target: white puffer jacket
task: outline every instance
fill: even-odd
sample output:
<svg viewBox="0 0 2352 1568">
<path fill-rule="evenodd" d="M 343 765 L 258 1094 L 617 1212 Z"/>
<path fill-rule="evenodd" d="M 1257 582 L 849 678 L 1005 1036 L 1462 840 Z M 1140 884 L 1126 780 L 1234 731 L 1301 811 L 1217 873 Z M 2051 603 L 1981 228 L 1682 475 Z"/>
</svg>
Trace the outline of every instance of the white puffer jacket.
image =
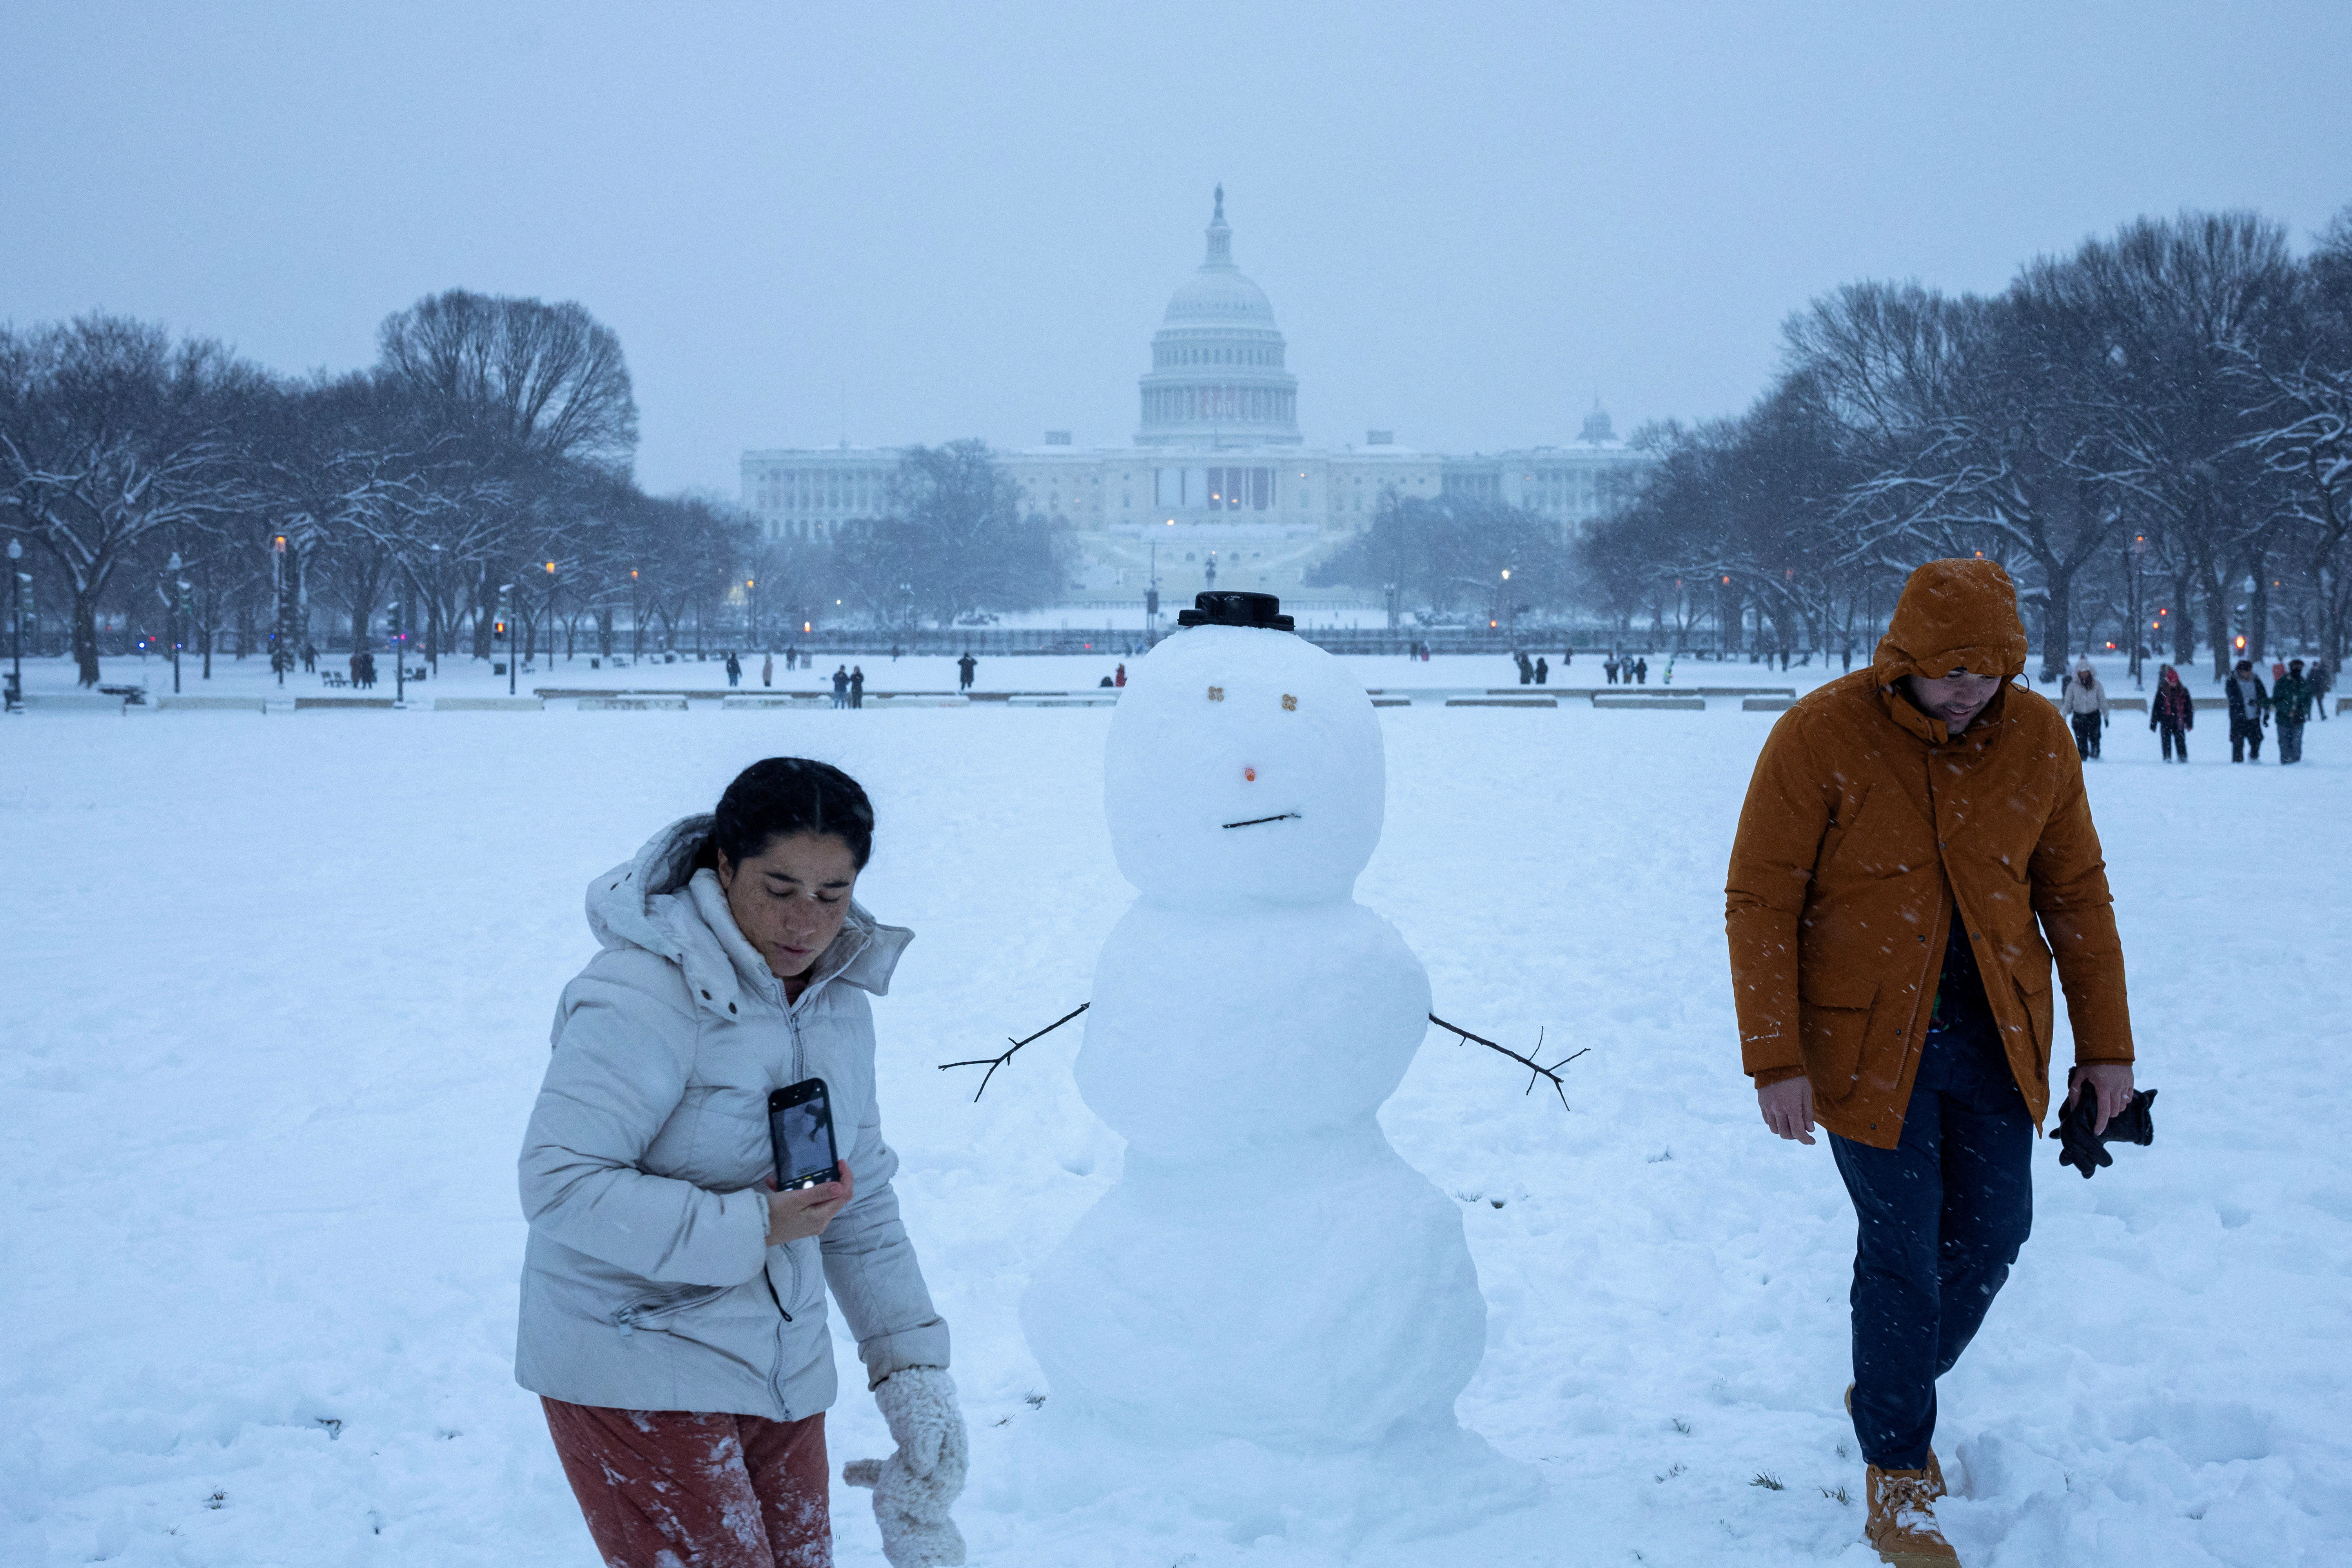
<svg viewBox="0 0 2352 1568">
<path fill-rule="evenodd" d="M 589 888 L 588 921 L 604 949 L 562 994 L 551 1060 L 519 1161 L 522 1206 L 531 1226 L 521 1284 L 516 1378 L 525 1388 L 569 1403 L 620 1408 L 736 1413 L 793 1421 L 828 1408 L 837 1391 L 826 1318 L 827 1283 L 857 1340 L 870 1386 L 906 1366 L 949 1364 L 949 1330 L 934 1310 L 890 1186 L 898 1159 L 881 1138 L 874 1089 L 874 1039 L 867 994 L 882 995 L 911 931 L 881 925 L 855 903 L 839 936 L 819 959 L 812 983 L 788 1009 L 780 983 L 735 925 L 713 871 L 692 869 L 712 823 L 705 815 L 674 824 Z M 836 1133 L 856 1181 L 856 1198 L 818 1237 L 768 1248 L 764 1180 L 772 1167 L 765 1104 L 769 1090 L 812 1077 L 825 1079 Z"/>
</svg>

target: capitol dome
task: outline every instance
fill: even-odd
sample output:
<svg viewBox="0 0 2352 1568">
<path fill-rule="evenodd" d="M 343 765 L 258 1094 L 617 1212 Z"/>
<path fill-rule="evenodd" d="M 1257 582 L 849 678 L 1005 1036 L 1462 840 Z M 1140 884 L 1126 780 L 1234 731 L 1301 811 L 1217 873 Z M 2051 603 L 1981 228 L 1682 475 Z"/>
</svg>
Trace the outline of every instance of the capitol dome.
<svg viewBox="0 0 2352 1568">
<path fill-rule="evenodd" d="M 1296 419 L 1296 378 L 1284 368 L 1286 346 L 1265 292 L 1233 263 L 1220 185 L 1207 237 L 1207 255 L 1198 271 L 1173 293 L 1152 342 L 1152 368 L 1140 378 L 1141 424 L 1135 440 L 1142 445 L 1239 447 L 1301 444 Z"/>
</svg>

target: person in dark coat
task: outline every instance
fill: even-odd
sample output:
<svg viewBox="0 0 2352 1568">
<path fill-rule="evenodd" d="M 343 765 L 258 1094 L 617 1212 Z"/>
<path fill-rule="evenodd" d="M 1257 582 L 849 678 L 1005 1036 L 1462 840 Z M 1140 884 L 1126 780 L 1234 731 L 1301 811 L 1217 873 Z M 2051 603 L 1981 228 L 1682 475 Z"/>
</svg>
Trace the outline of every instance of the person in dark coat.
<svg viewBox="0 0 2352 1568">
<path fill-rule="evenodd" d="M 2239 659 L 2232 676 L 2224 683 L 2229 709 L 2232 763 L 2246 762 L 2249 749 L 2253 761 L 2258 763 L 2264 722 L 2271 706 L 2270 695 L 2254 671 L 2250 659 Z"/>
<path fill-rule="evenodd" d="M 959 672 L 959 691 L 968 691 L 972 687 L 977 661 L 970 651 L 966 650 L 956 662 Z"/>
<path fill-rule="evenodd" d="M 350 683 L 356 689 L 363 687 L 364 654 L 355 649 L 349 658 L 348 665 Z"/>
<path fill-rule="evenodd" d="M 1613 686 L 1617 684 L 1620 667 L 1616 658 L 1612 653 L 1604 663 L 1603 668 L 1607 683 Z"/>
<path fill-rule="evenodd" d="M 1513 657 L 1518 672 L 1520 685 L 1527 686 L 1534 683 L 1534 670 L 1532 663 L 1523 650 L 1516 650 Z"/>
<path fill-rule="evenodd" d="M 303 671 L 307 673 L 316 673 L 317 650 L 314 646 L 306 640 L 300 648 L 300 657 Z"/>
<path fill-rule="evenodd" d="M 1636 660 L 1633 668 L 1637 683 L 1646 686 L 1647 664 L 1645 657 Z"/>
<path fill-rule="evenodd" d="M 2179 762 L 2187 763 L 2186 734 L 2194 723 L 2194 702 L 2173 665 L 2161 666 L 2158 687 L 2150 705 L 2150 729 L 2159 732 L 2163 761 L 2173 762 L 2177 750 Z"/>
<path fill-rule="evenodd" d="M 2316 716 L 2323 721 L 2327 720 L 2326 699 L 2333 682 L 2328 668 L 2323 660 L 2313 660 L 2306 672 L 2306 680 Z"/>
<path fill-rule="evenodd" d="M 732 688 L 740 685 L 742 670 L 740 661 L 735 652 L 730 649 L 726 655 L 724 665 L 729 685 Z"/>
<path fill-rule="evenodd" d="M 865 680 L 861 667 L 853 667 L 849 678 L 849 706 L 853 709 L 862 709 Z"/>
<path fill-rule="evenodd" d="M 845 709 L 848 704 L 848 694 L 850 684 L 850 677 L 845 667 L 838 667 L 832 679 L 833 693 L 833 706 L 836 709 Z"/>
<path fill-rule="evenodd" d="M 1545 658 L 1538 656 L 1534 662 L 1534 679 L 1536 685 L 1542 686 L 1548 683 L 1549 666 Z"/>
<path fill-rule="evenodd" d="M 2313 701 L 2301 659 L 2289 660 L 2284 676 L 2278 679 L 2272 692 L 2272 709 L 2277 730 L 2278 759 L 2282 766 L 2301 762 L 2304 727 L 2308 719 Z"/>
</svg>

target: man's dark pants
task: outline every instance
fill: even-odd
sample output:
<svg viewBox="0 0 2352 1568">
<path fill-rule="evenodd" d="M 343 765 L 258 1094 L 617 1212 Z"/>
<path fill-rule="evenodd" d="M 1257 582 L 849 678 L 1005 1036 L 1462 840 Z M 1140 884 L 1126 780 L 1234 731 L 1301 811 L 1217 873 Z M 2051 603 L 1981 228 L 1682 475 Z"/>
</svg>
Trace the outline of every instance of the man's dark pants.
<svg viewBox="0 0 2352 1568">
<path fill-rule="evenodd" d="M 2072 728 L 2077 744 L 2080 760 L 2086 761 L 2097 758 L 2099 752 L 2101 716 L 2097 712 L 2074 714 L 2072 718 Z"/>
<path fill-rule="evenodd" d="M 2231 724 L 2231 762 L 2238 763 L 2244 762 L 2246 750 L 2251 748 L 2253 760 L 2258 763 L 2263 732 L 2260 721 L 2251 720 L 2233 720 Z"/>
<path fill-rule="evenodd" d="M 2282 764 L 2297 763 L 2302 760 L 2303 722 L 2282 720 L 2277 722 L 2277 743 L 2278 760 Z"/>
<path fill-rule="evenodd" d="M 1885 1151 L 1831 1134 L 1832 1152 L 1858 1213 L 1858 1244 L 1852 1293 L 1854 1427 L 1865 1461 L 1886 1469 L 1919 1469 L 1926 1464 L 1937 1417 L 1936 1380 L 1953 1366 L 1974 1335 L 2030 1231 L 2032 1219 L 2031 1152 L 2035 1127 L 1997 1041 L 1988 1029 L 1975 1038 L 1931 1029 L 1895 1149 Z"/>
</svg>

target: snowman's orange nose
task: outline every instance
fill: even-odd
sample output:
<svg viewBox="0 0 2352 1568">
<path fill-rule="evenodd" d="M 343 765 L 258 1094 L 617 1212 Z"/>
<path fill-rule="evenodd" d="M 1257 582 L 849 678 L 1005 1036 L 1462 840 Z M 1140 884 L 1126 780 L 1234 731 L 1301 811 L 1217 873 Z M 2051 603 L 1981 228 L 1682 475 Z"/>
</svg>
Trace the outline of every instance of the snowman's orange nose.
<svg viewBox="0 0 2352 1568">
<path fill-rule="evenodd" d="M 1255 782 L 1257 775 L 1254 767 L 1244 767 L 1244 773 L 1245 782 Z"/>
</svg>

